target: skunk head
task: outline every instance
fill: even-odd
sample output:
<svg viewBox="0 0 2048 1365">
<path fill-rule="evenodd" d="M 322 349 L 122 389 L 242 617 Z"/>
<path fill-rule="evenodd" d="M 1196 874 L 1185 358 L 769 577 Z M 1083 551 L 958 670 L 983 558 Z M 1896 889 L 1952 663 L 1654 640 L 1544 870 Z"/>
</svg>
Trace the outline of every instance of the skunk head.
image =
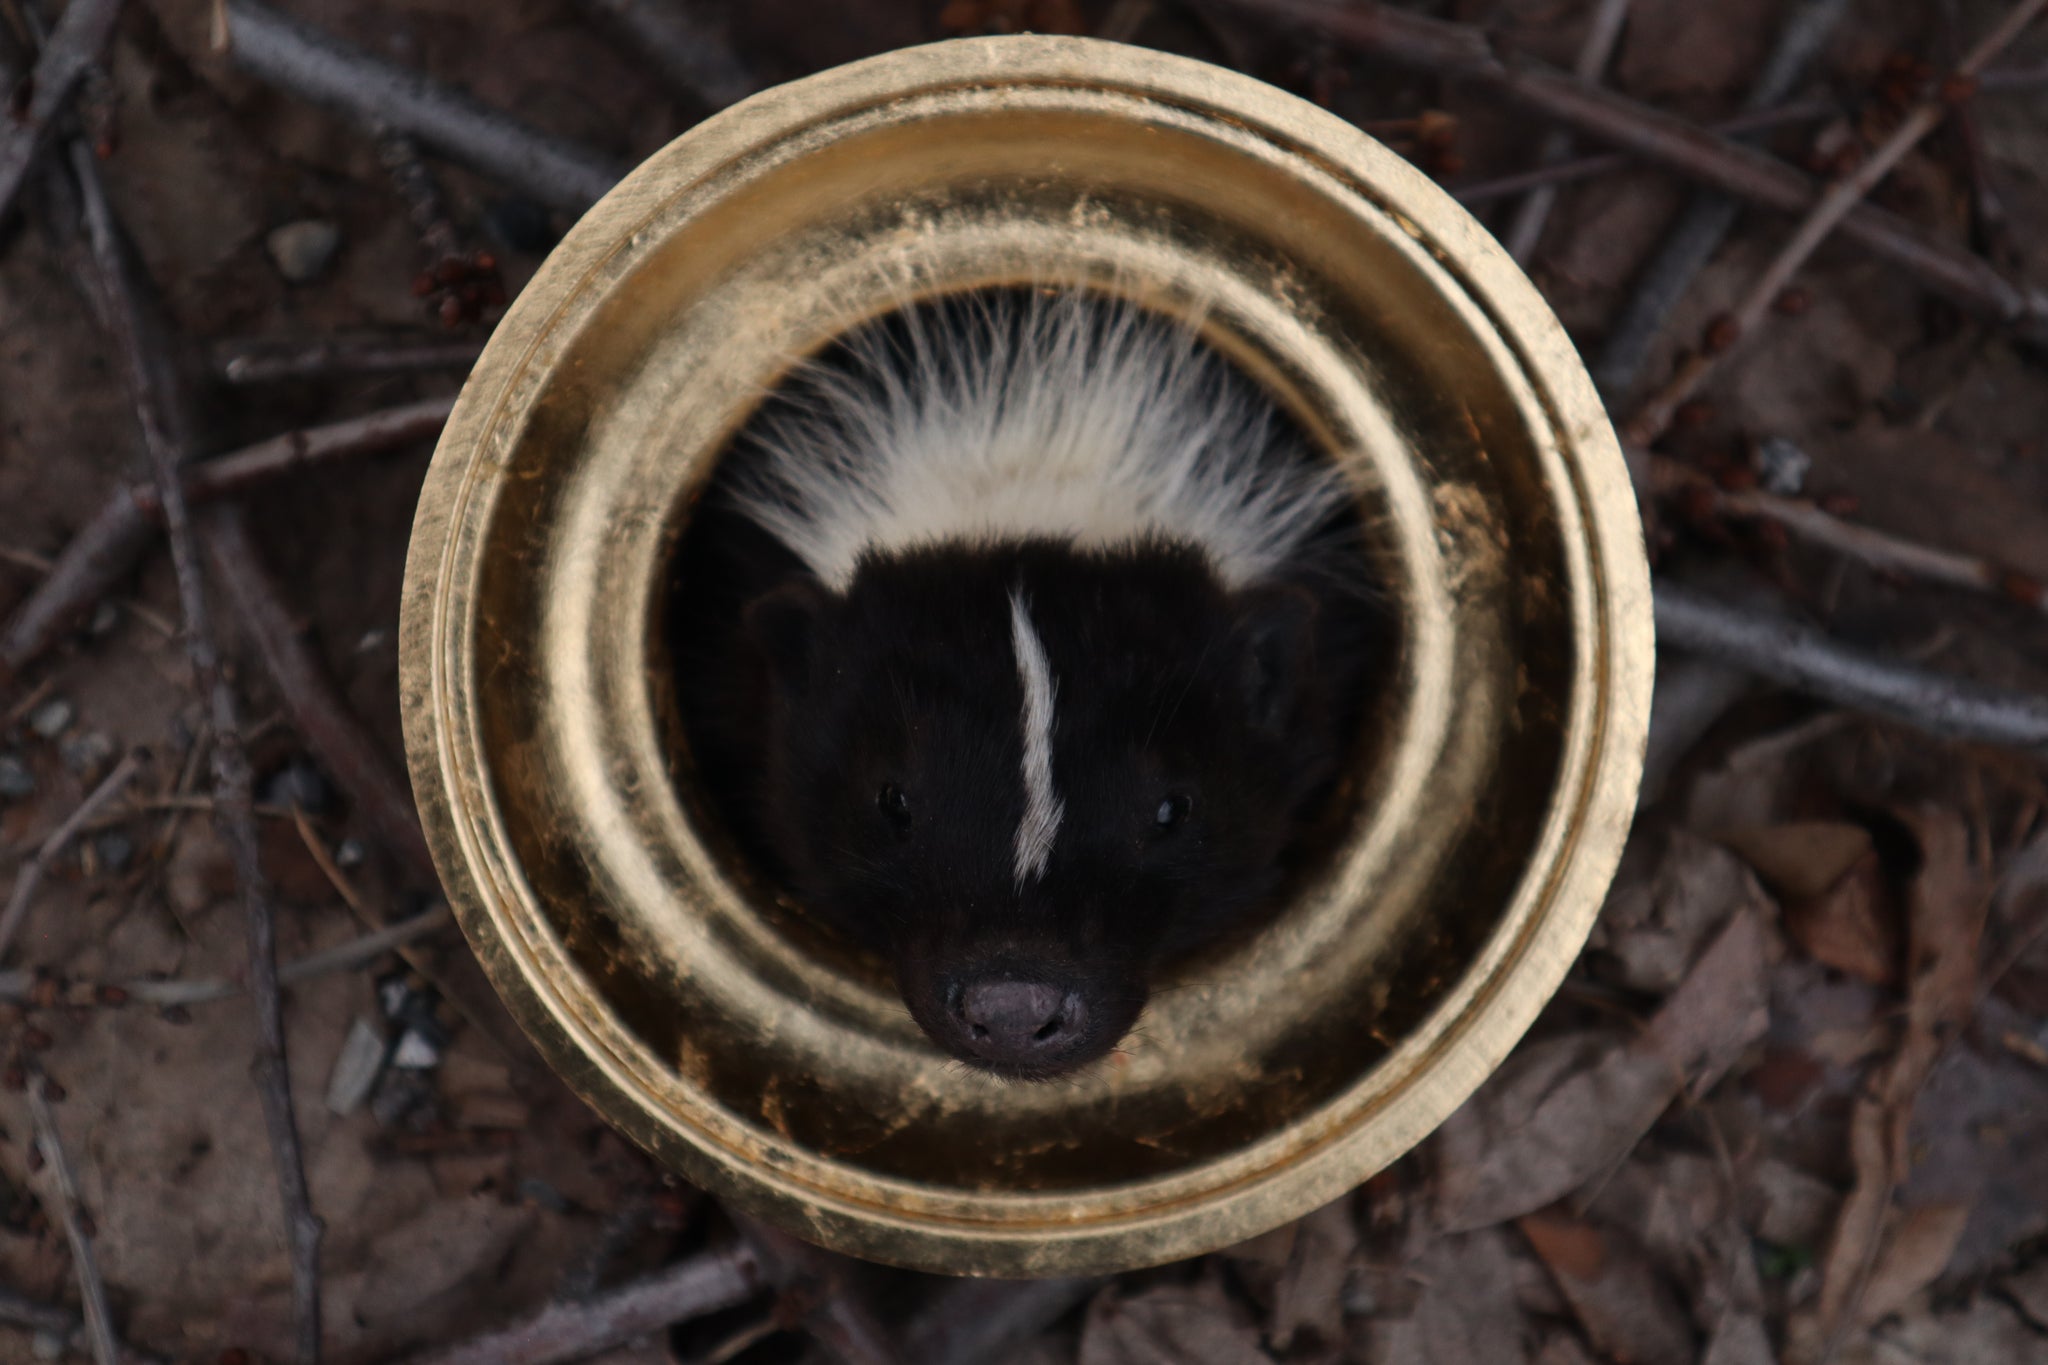
<svg viewBox="0 0 2048 1365">
<path fill-rule="evenodd" d="M 1282 849 L 1338 751 L 1314 646 L 1317 603 L 1305 590 L 1281 586 L 1226 587 L 1200 550 L 1159 540 L 1091 552 L 1037 539 L 1002 549 L 944 545 L 863 559 L 842 592 L 806 579 L 756 599 L 745 622 L 770 678 L 760 816 L 793 888 L 813 912 L 888 957 L 911 1015 L 937 1044 L 966 1063 L 1009 1078 L 1046 1079 L 1069 1072 L 1113 1050 L 1138 1018 L 1156 965 L 1212 938 L 1271 895 Z"/>
</svg>

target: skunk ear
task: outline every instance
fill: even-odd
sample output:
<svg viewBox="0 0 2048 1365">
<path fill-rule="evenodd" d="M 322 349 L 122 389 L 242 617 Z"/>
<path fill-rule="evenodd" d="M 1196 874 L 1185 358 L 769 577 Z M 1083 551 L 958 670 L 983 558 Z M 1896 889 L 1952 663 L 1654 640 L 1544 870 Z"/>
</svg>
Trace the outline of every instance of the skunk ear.
<svg viewBox="0 0 2048 1365">
<path fill-rule="evenodd" d="M 800 694 L 807 689 L 813 670 L 821 619 L 828 604 L 828 594 L 823 587 L 806 577 L 774 589 L 753 600 L 743 611 L 743 624 L 747 636 L 761 652 L 775 681 Z"/>
<path fill-rule="evenodd" d="M 1239 678 L 1254 725 L 1274 732 L 1286 729 L 1292 720 L 1307 670 L 1312 662 L 1317 602 L 1307 590 L 1289 584 L 1254 587 L 1237 594 L 1236 605 Z"/>
</svg>

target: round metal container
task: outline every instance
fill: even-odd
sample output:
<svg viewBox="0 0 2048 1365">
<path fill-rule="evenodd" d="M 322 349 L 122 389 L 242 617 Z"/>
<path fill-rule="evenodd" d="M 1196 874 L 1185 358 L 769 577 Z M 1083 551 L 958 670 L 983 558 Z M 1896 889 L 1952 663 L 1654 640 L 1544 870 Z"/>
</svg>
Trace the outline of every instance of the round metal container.
<svg viewBox="0 0 2048 1365">
<path fill-rule="evenodd" d="M 1404 161 L 1330 114 L 1242 75 L 1141 49 L 1085 40 L 1006 36 L 899 51 L 762 93 L 698 126 L 637 169 L 573 229 L 500 324 L 457 405 L 427 478 L 408 563 L 402 632 L 403 701 L 413 779 L 439 870 L 483 966 L 549 1060 L 602 1114 L 688 1178 L 755 1213 L 841 1251 L 928 1270 L 1017 1276 L 1116 1270 L 1192 1255 L 1277 1226 L 1339 1195 L 1423 1139 L 1502 1059 L 1559 983 L 1595 918 L 1633 811 L 1653 667 L 1648 582 L 1631 488 L 1603 409 L 1568 340 L 1527 279 L 1469 216 Z M 1266 932 L 1191 965 L 1161 988 L 1129 1047 L 1073 1084 L 1003 1085 L 949 1062 L 923 1039 L 881 974 L 793 934 L 699 813 L 675 735 L 663 618 L 673 548 L 722 449 L 791 361 L 906 294 L 1057 279 L 1089 281 L 1191 319 L 1354 475 L 1403 636 L 1334 848 Z"/>
</svg>

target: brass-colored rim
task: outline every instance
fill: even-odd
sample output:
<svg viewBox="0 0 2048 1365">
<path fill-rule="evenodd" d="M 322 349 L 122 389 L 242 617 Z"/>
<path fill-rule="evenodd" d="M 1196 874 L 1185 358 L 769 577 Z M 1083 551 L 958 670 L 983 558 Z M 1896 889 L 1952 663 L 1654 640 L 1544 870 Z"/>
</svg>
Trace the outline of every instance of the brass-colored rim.
<svg viewBox="0 0 2048 1365">
<path fill-rule="evenodd" d="M 1524 275 L 1461 208 L 1399 158 L 1334 116 L 1247 77 L 1174 56 L 1092 40 L 1015 36 L 960 41 L 890 53 L 762 93 L 712 118 L 649 159 L 579 222 L 509 311 L 473 372 L 438 447 L 419 506 L 407 571 L 401 630 L 401 684 L 409 761 L 426 832 L 452 903 L 489 976 L 551 1063 L 608 1119 L 692 1180 L 749 1210 L 852 1254 L 943 1272 L 1021 1275 L 1110 1271 L 1192 1255 L 1269 1229 L 1339 1195 L 1419 1142 L 1497 1066 L 1553 992 L 1590 932 L 1633 814 L 1653 667 L 1648 581 L 1631 487 L 1603 408 L 1564 332 Z M 1489 936 L 1427 1014 L 1368 1074 L 1277 1131 L 1169 1174 L 1051 1192 L 928 1188 L 826 1156 L 719 1105 L 618 1020 L 556 931 L 528 875 L 501 800 L 509 782 L 486 731 L 485 593 L 528 441 L 565 388 L 599 382 L 586 371 L 595 335 L 640 267 L 696 221 L 856 130 L 931 124 L 1005 110 L 1146 122 L 1226 144 L 1300 184 L 1301 205 L 1372 234 L 1481 336 L 1495 382 L 1526 418 L 1537 480 L 1555 501 L 1557 618 L 1570 636 L 1553 787 L 1541 793 L 1541 830 Z M 686 820 L 660 814 L 696 896 L 738 900 Z M 1408 520 L 1448 562 L 1465 555 L 1454 503 L 1411 506 Z M 563 662 L 594 708 L 610 708 L 606 669 L 630 671 L 641 657 L 625 642 L 618 658 Z M 561 650 L 586 654 L 574 632 L 594 628 L 566 606 L 543 615 Z M 568 776 L 608 802 L 616 766 L 594 761 Z M 582 582 L 567 538 L 531 571 Z M 1276 322 L 1276 353 L 1244 357 L 1279 371 L 1295 361 Z M 705 429 L 730 430 L 750 400 L 741 395 Z M 1488 592 L 1515 592 L 1513 566 L 1494 566 Z M 565 494 L 564 524 L 597 514 Z M 1247 318 L 1263 307 L 1256 280 L 1239 300 Z M 643 702 L 627 699 L 627 722 L 650 730 Z M 647 414 L 600 413 L 590 422 L 649 422 Z M 1365 894 L 1339 875 L 1329 896 Z M 810 325 L 840 303 L 819 299 Z"/>
</svg>

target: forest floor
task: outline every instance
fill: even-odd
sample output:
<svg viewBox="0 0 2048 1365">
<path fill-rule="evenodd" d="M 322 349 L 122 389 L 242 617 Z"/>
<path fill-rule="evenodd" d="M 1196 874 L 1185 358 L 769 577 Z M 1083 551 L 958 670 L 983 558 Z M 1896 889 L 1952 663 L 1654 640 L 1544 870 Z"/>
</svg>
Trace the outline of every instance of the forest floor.
<svg viewBox="0 0 2048 1365">
<path fill-rule="evenodd" d="M 1754 680 L 1770 652 L 1664 656 L 1645 801 L 1592 946 L 1511 1061 L 1436 1136 L 1347 1199 L 1250 1244 L 1152 1272 L 1028 1287 L 969 1286 L 762 1245 L 736 1254 L 723 1213 L 661 1171 L 502 1038 L 469 951 L 438 910 L 400 778 L 395 635 L 404 549 L 439 413 L 495 318 L 568 221 L 543 195 L 382 135 L 221 53 L 209 0 L 0 0 L 0 176 L 39 127 L 49 142 L 0 203 L 0 887 L 0 1362 L 92 1354 L 85 1298 L 103 1294 L 125 1358 L 220 1363 L 295 1359 L 294 1266 L 265 1106 L 234 830 L 252 821 L 282 961 L 339 950 L 282 990 L 290 1086 L 320 1246 L 325 1359 L 356 1363 L 451 1346 L 553 1308 L 570 1348 L 617 1365 L 717 1361 L 1466 1365 L 2048 1362 L 2048 676 L 2048 383 L 2038 289 L 2048 283 L 2048 24 L 1949 75 L 2018 6 L 2004 0 L 1439 0 L 1404 10 L 1622 95 L 1581 120 L 1545 222 L 1512 177 L 1558 161 L 1520 67 L 1421 71 L 1369 5 L 1317 0 L 502 0 L 292 0 L 293 16 L 584 150 L 592 167 L 630 167 L 742 89 L 949 34 L 1017 29 L 1102 33 L 1236 67 L 1329 106 L 1458 191 L 1518 253 L 1593 366 L 1634 455 L 1657 571 L 1757 613 L 1790 613 L 1912 678 L 1914 699 L 1880 720 L 1824 677 L 1803 696 Z M 256 476 L 193 515 L 253 799 L 214 786 L 222 714 L 188 640 L 172 556 L 123 491 L 153 478 L 137 402 L 162 412 L 167 447 L 209 454 L 338 423 L 337 458 Z M 1874 174 L 1862 209 L 1807 256 L 1781 254 L 1807 212 L 1740 178 L 1740 156 L 1650 148 L 1660 118 L 1710 126 L 1748 110 L 1775 114 L 1753 142 L 1806 187 Z M 623 1327 L 618 1288 L 719 1253 L 767 1287 L 706 1316 L 690 1290 Z M 1719 176 L 1743 201 L 1695 271 L 1653 266 L 1694 194 L 1685 177 Z M 692 16 L 703 61 L 682 72 L 618 28 L 617 13 Z M 2011 745 L 1958 736 L 1941 678 L 1986 684 Z M 109 285 L 87 181 L 97 182 L 134 255 Z M 136 298 L 146 385 L 135 384 L 118 320 Z M 76 90 L 53 85 L 50 44 L 82 45 Z M 1588 31 L 1619 14 L 1619 40 L 1603 61 Z M 1773 53 L 1790 58 L 1775 88 L 1751 94 Z"/>
</svg>

